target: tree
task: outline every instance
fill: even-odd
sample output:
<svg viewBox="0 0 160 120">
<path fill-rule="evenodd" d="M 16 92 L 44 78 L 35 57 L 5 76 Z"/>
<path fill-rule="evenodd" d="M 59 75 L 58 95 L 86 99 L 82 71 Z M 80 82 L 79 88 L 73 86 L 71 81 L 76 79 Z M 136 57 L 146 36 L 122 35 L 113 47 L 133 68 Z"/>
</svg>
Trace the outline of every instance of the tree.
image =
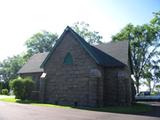
<svg viewBox="0 0 160 120">
<path fill-rule="evenodd" d="M 55 44 L 58 37 L 58 36 L 57 34 L 53 34 L 49 32 L 45 31 L 40 31 L 42 32 L 39 32 L 35 34 L 30 38 L 26 41 L 25 45 L 27 46 L 27 50 L 29 57 L 34 54 L 37 53 L 41 53 L 50 51 L 54 44 Z"/>
<path fill-rule="evenodd" d="M 152 92 L 154 88 L 153 88 L 151 83 L 153 82 L 151 81 L 154 81 L 152 72 L 152 68 L 151 64 L 146 64 L 145 69 L 143 72 L 143 79 L 144 79 L 142 83 L 147 86 L 151 94 L 151 92 Z"/>
<path fill-rule="evenodd" d="M 160 84 L 158 85 L 156 85 L 156 89 L 160 94 Z"/>
<path fill-rule="evenodd" d="M 145 85 L 148 86 L 149 90 L 153 92 L 157 85 L 160 81 L 160 60 L 159 58 L 160 54 L 159 49 L 156 50 L 159 50 L 155 52 L 156 54 L 154 55 L 158 57 L 156 58 L 157 57 L 152 57 L 152 59 L 151 59 L 149 64 L 146 64 L 146 66 L 151 66 L 149 67 L 143 67 L 145 68 L 143 72 L 144 72 L 144 76 L 146 81 L 145 80 Z M 150 24 L 153 29 L 154 27 L 154 30 L 158 32 L 156 32 L 156 37 L 157 41 L 160 41 L 160 12 L 156 12 L 158 13 L 152 13 L 154 14 L 154 18 L 149 22 L 152 24 Z M 147 80 L 146 78 L 147 75 Z M 158 47 L 158 44 L 157 45 Z"/>
<path fill-rule="evenodd" d="M 27 53 L 19 55 L 13 56 L 14 57 L 9 57 L 1 62 L 0 63 L 0 80 L 4 81 L 4 85 L 3 88 L 5 88 L 9 89 L 9 81 L 18 77 L 17 73 L 24 63 L 26 63 L 26 62 L 30 56 L 36 53 L 43 52 L 48 52 L 52 47 L 55 43 L 58 36 L 56 35 L 58 34 L 54 34 L 44 31 L 43 31 L 34 35 L 28 40 L 26 41 L 26 45 L 28 49 L 27 52 Z"/>
<path fill-rule="evenodd" d="M 154 89 L 157 85 L 159 82 L 160 84 L 160 66 L 159 62 L 160 64 L 160 59 L 156 60 L 152 60 L 153 68 L 152 66 L 153 72 L 152 70 L 153 78 L 153 91 Z"/>
<path fill-rule="evenodd" d="M 130 36 L 130 35 L 134 30 L 135 28 L 133 24 L 130 23 L 126 25 L 120 32 L 115 35 L 112 36 L 112 40 L 115 41 L 119 41 L 128 40 Z"/>
<path fill-rule="evenodd" d="M 17 73 L 18 71 L 26 61 L 23 57 L 23 55 L 17 55 L 15 56 L 6 58 L 8 59 L 2 60 L 4 61 L 0 63 L 0 78 L 1 76 L 0 80 L 3 81 L 4 81 L 4 85 L 3 88 L 5 88 L 9 89 L 9 85 L 8 87 L 9 82 L 11 79 L 15 79 L 17 77 Z"/>
<path fill-rule="evenodd" d="M 137 92 L 138 93 L 139 93 L 140 79 L 146 78 L 145 77 L 143 73 L 143 72 L 146 68 L 146 66 L 148 63 L 149 65 L 152 60 L 157 58 L 158 59 L 159 54 L 158 49 L 160 45 L 159 36 L 159 31 L 158 27 L 154 27 L 158 25 L 153 25 L 151 22 L 150 24 L 146 24 L 139 26 L 135 26 L 131 24 L 129 24 L 125 27 L 118 33 L 116 35 L 112 36 L 112 40 L 115 41 L 129 40 L 130 44 L 131 54 L 132 65 L 133 69 L 133 73 L 136 81 L 135 81 Z M 148 72 L 147 74 L 149 75 Z"/>
<path fill-rule="evenodd" d="M 93 31 L 92 31 L 88 28 L 90 28 L 90 25 L 84 22 L 78 22 L 74 23 L 74 25 L 72 26 L 72 30 L 73 29 L 82 37 L 89 43 L 92 44 L 98 44 L 102 43 L 101 38 L 102 40 L 102 36 L 99 35 L 99 32 Z"/>
</svg>

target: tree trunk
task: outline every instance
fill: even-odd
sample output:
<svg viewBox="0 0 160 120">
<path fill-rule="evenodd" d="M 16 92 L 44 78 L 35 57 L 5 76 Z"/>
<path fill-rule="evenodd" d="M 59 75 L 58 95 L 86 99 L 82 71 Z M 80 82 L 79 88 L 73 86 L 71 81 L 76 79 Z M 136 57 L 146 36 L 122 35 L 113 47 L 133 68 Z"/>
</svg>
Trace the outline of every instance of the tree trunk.
<svg viewBox="0 0 160 120">
<path fill-rule="evenodd" d="M 139 77 L 135 77 L 136 81 L 136 93 L 139 93 Z"/>
<path fill-rule="evenodd" d="M 152 92 L 151 81 L 149 81 L 149 87 L 148 85 L 149 89 L 150 94 Z"/>
</svg>

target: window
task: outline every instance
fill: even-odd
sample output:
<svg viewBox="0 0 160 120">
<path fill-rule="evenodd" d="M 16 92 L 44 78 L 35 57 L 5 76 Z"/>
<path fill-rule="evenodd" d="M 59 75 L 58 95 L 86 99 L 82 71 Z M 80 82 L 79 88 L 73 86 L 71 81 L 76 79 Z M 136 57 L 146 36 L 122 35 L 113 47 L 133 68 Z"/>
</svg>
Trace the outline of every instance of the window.
<svg viewBox="0 0 160 120">
<path fill-rule="evenodd" d="M 64 64 L 73 64 L 73 59 L 71 53 L 69 53 L 71 52 L 67 53 L 64 59 Z"/>
</svg>

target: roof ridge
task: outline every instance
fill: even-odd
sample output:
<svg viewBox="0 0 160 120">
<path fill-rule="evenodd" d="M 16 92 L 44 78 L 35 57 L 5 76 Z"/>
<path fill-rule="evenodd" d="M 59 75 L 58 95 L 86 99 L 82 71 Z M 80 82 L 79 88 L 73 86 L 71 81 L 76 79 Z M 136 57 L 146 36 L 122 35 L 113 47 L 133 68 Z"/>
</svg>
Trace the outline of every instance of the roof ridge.
<svg viewBox="0 0 160 120">
<path fill-rule="evenodd" d="M 114 41 L 104 42 L 100 44 L 96 45 L 92 45 L 95 46 L 104 45 L 112 43 L 116 43 L 116 44 L 124 42 L 130 42 L 127 40 L 124 40 L 120 41 Z"/>
<path fill-rule="evenodd" d="M 98 64 L 105 66 L 113 66 L 111 61 L 114 61 L 114 66 L 120 66 L 124 65 L 124 64 L 114 58 L 98 49 L 97 51 L 96 48 L 93 48 L 92 45 L 91 45 L 85 41 L 85 39 L 83 38 L 70 27 L 68 25 L 60 37 L 58 41 L 52 49 L 44 61 L 41 65 L 41 67 L 45 67 L 44 66 L 47 62 L 51 55 L 59 44 L 60 44 L 65 34 L 69 31 L 73 34 L 71 35 L 74 35 L 75 38 L 82 46 L 95 61 Z M 108 64 L 107 62 L 111 63 L 111 65 L 105 65 Z M 104 61 L 105 60 L 107 61 Z"/>
<path fill-rule="evenodd" d="M 96 49 L 103 54 L 103 58 L 105 54 L 110 60 L 111 58 L 113 62 L 114 61 L 117 65 L 118 66 L 124 66 L 124 64 L 115 58 L 106 53 L 105 53 L 99 49 L 97 48 L 96 48 L 85 41 L 85 39 L 81 37 L 81 36 L 68 26 L 67 25 L 67 29 L 74 33 L 76 36 L 74 37 L 78 36 L 78 38 L 81 44 L 83 44 L 86 43 L 84 44 L 88 46 L 86 47 L 91 47 L 92 51 L 95 51 L 93 52 L 95 53 L 94 54 L 93 53 L 89 51 L 91 50 L 87 50 L 91 56 L 92 58 L 93 56 L 93 60 L 94 58 L 98 65 L 99 64 L 104 64 L 100 62 L 99 58 L 95 57 L 95 55 L 94 55 L 95 54 L 97 54 L 96 51 L 93 50 L 94 49 Z M 98 56 L 100 56 L 99 54 Z M 82 40 L 82 43 L 81 42 Z"/>
</svg>

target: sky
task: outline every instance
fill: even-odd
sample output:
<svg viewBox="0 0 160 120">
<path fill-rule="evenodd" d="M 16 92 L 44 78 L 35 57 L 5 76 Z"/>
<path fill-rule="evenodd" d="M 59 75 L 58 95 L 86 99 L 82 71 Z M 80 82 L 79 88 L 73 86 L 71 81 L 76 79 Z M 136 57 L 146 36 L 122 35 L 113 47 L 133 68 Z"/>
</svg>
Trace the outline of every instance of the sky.
<svg viewBox="0 0 160 120">
<path fill-rule="evenodd" d="M 67 25 L 72 26 L 74 22 L 80 21 L 84 21 L 90 24 L 92 30 L 98 31 L 103 37 L 103 42 L 108 42 L 111 40 L 111 36 L 115 34 L 121 30 L 126 24 L 131 23 L 135 25 L 140 25 L 148 22 L 152 19 L 153 15 L 152 13 L 160 10 L 160 0 L 1 0 L 0 3 L 0 62 L 10 56 L 16 55 L 22 53 L 26 50 L 25 41 L 29 39 L 32 35 L 43 30 L 49 31 L 49 32 L 61 34 Z"/>
</svg>

